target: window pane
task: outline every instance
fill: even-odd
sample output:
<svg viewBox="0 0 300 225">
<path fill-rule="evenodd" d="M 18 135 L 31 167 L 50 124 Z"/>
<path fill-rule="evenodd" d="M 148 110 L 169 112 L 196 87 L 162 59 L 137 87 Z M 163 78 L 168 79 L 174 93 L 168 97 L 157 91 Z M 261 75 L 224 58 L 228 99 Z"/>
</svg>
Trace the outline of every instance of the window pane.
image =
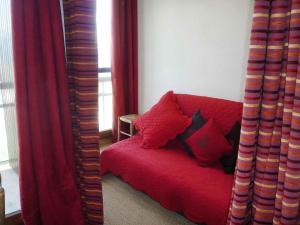
<svg viewBox="0 0 300 225">
<path fill-rule="evenodd" d="M 111 77 L 111 73 L 110 72 L 106 72 L 104 73 L 99 73 L 99 81 L 105 80 L 109 79 L 110 81 Z"/>
<path fill-rule="evenodd" d="M 4 115 L 4 111 L 2 107 L 0 107 L 0 141 L 1 145 L 0 152 L 0 163 L 2 163 L 8 161 L 8 157 L 7 142 L 7 138 L 5 126 Z M 1 102 L 0 102 L 1 105 L 3 103 Z"/>
<path fill-rule="evenodd" d="M 99 68 L 111 68 L 111 8 L 112 0 L 97 0 L 97 26 L 98 54 L 98 58 Z M 99 123 L 99 131 L 107 130 L 112 128 L 112 113 L 113 109 L 112 98 L 112 93 L 111 72 L 106 72 L 104 73 L 99 73 L 99 111 L 98 115 Z"/>
<path fill-rule="evenodd" d="M 113 108 L 112 101 L 112 85 L 110 77 L 111 77 L 110 73 L 107 73 L 102 76 L 99 73 L 99 116 L 98 114 L 99 120 L 99 129 L 100 131 L 107 130 L 112 128 L 112 112 Z"/>
<path fill-rule="evenodd" d="M 0 103 L 7 105 L 14 105 L 15 103 L 15 97 L 14 88 L 12 87 L 13 88 L 5 89 L 1 89 L 1 98 L 3 98 L 2 102 Z M 0 77 L 2 78 L 1 74 Z"/>
<path fill-rule="evenodd" d="M 99 124 L 99 128 L 100 132 L 102 130 L 104 130 L 104 118 L 103 114 L 104 106 L 104 101 L 103 96 L 99 96 L 98 102 L 99 102 L 98 120 Z"/>
<path fill-rule="evenodd" d="M 111 95 L 112 93 L 112 85 L 110 81 L 106 82 L 104 82 L 104 94 L 106 94 L 107 96 L 107 94 Z"/>
<path fill-rule="evenodd" d="M 113 128 L 112 127 L 112 95 L 108 95 L 104 97 L 104 103 L 105 107 L 104 112 L 105 118 L 104 122 L 103 127 L 104 130 L 109 129 Z"/>
<path fill-rule="evenodd" d="M 20 210 L 20 201 L 18 177 L 18 146 L 17 137 L 16 120 L 15 105 L 14 82 L 13 66 L 12 47 L 10 4 L 11 0 L 0 0 L 0 14 L 1 18 L 0 23 L 0 86 L 0 129 L 0 171 L 2 178 L 2 184 L 5 190 L 5 212 L 6 214 L 15 212 Z"/>
<path fill-rule="evenodd" d="M 98 58 L 99 68 L 108 67 L 112 66 L 111 65 L 111 0 L 97 0 L 97 28 L 98 50 Z"/>
</svg>

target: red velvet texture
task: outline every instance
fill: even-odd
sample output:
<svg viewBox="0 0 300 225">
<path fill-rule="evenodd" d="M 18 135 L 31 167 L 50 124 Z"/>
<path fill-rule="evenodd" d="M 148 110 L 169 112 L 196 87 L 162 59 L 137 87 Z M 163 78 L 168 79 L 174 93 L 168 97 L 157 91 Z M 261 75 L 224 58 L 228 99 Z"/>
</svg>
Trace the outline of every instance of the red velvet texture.
<svg viewBox="0 0 300 225">
<path fill-rule="evenodd" d="M 138 37 L 137 14 L 137 0 L 112 0 L 112 62 L 111 66 L 112 76 L 113 98 L 113 134 L 115 139 L 117 136 L 117 131 L 118 117 L 123 115 L 137 113 L 138 111 Z"/>
<path fill-rule="evenodd" d="M 59 1 L 45 0 L 19 0 L 12 2 L 12 18 L 15 77 L 16 102 L 20 158 L 20 184 L 22 216 L 26 225 L 50 225 L 83 224 L 83 215 L 81 209 L 80 197 L 75 182 L 75 172 L 72 134 L 71 129 L 71 120 L 68 95 L 68 82 L 65 67 L 65 61 L 64 42 Z"/>
<path fill-rule="evenodd" d="M 191 136 L 186 140 L 186 142 L 194 154 L 200 166 L 210 166 L 218 162 L 222 156 L 231 152 L 232 148 L 228 142 L 225 138 L 222 132 L 218 127 L 218 126 L 212 118 L 202 127 L 198 130 Z"/>
<path fill-rule="evenodd" d="M 166 145 L 169 140 L 175 139 L 178 134 L 183 133 L 186 128 L 190 125 L 191 119 L 184 115 L 181 111 L 179 106 L 176 101 L 176 97 L 173 93 L 173 91 L 169 91 L 163 96 L 161 98 L 158 103 L 153 106 L 152 108 L 134 121 L 135 126 L 143 136 L 142 147 L 147 148 L 158 148 Z"/>
</svg>

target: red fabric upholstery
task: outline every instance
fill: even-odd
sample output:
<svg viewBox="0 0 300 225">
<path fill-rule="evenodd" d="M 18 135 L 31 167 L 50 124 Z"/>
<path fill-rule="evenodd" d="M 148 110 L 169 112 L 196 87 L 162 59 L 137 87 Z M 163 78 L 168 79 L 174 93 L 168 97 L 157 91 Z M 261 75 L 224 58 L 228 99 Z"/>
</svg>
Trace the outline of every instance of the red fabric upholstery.
<svg viewBox="0 0 300 225">
<path fill-rule="evenodd" d="M 233 181 L 233 176 L 225 174 L 219 164 L 213 167 L 203 167 L 199 166 L 196 160 L 185 153 L 179 141 L 174 141 L 163 149 L 146 149 L 139 147 L 143 137 L 137 135 L 129 139 L 124 140 L 113 145 L 101 153 L 101 171 L 102 175 L 110 172 L 115 175 L 119 176 L 137 190 L 143 191 L 166 208 L 181 213 L 190 220 L 196 223 L 201 223 L 205 222 L 208 225 L 220 225 L 225 224 L 229 206 Z"/>
<path fill-rule="evenodd" d="M 176 140 L 170 143 L 162 149 L 146 149 L 139 147 L 142 140 L 141 136 L 137 135 L 131 138 L 115 144 L 106 149 L 101 155 L 101 171 L 102 175 L 110 172 L 115 175 L 119 176 L 133 187 L 146 193 L 163 206 L 171 210 L 182 213 L 189 219 L 196 223 L 205 223 L 208 225 L 222 225 L 226 223 L 229 207 L 233 182 L 233 175 L 223 173 L 222 167 L 219 163 L 211 167 L 203 167 L 199 166 L 195 158 L 188 156 L 184 151 L 180 142 Z M 209 118 L 214 118 L 224 133 L 228 133 L 237 120 L 241 122 L 242 107 L 241 103 L 226 100 L 188 95 L 178 94 L 176 99 L 185 115 L 191 116 L 199 108 L 206 122 Z"/>
<path fill-rule="evenodd" d="M 206 122 L 211 118 L 213 118 L 222 130 L 224 134 L 228 133 L 234 125 L 236 121 L 241 121 L 242 113 L 242 103 L 228 100 L 221 99 L 202 96 L 198 96 L 185 94 L 176 94 L 177 98 L 177 101 L 180 106 L 183 113 L 191 117 L 197 109 L 200 109 L 201 114 Z"/>
<path fill-rule="evenodd" d="M 183 133 L 186 128 L 190 125 L 191 119 L 184 115 L 182 113 L 176 100 L 176 97 L 173 93 L 173 91 L 169 91 L 163 96 L 161 98 L 157 104 L 156 104 L 148 111 L 134 121 L 134 124 L 143 136 L 142 145 L 145 148 L 158 148 L 166 145 L 169 140 L 175 139 L 178 134 Z"/>
<path fill-rule="evenodd" d="M 194 154 L 198 162 L 202 166 L 209 166 L 219 162 L 219 160 L 223 155 L 228 154 L 232 151 L 232 148 L 217 125 L 212 118 L 202 127 L 198 130 L 191 136 L 186 140 L 186 142 Z"/>
</svg>

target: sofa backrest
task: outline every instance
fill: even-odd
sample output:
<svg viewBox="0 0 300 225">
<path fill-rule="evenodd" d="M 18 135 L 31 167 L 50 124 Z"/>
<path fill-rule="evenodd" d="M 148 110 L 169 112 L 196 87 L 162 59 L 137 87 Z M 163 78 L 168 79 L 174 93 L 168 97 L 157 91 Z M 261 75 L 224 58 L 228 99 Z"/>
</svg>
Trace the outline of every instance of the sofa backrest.
<svg viewBox="0 0 300 225">
<path fill-rule="evenodd" d="M 180 106 L 183 113 L 191 117 L 196 110 L 200 109 L 201 114 L 206 121 L 211 118 L 214 118 L 217 123 L 226 135 L 228 133 L 236 122 L 237 121 L 241 121 L 242 115 L 242 110 L 243 106 L 241 102 L 237 102 L 228 100 L 209 97 L 203 96 L 199 96 L 184 94 L 176 94 L 177 100 Z"/>
</svg>

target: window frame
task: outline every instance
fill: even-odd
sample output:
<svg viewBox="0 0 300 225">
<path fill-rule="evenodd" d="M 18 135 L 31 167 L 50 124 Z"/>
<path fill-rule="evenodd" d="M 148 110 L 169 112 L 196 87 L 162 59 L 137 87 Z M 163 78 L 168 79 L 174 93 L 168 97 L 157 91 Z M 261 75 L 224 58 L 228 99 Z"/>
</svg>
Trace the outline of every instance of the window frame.
<svg viewBox="0 0 300 225">
<path fill-rule="evenodd" d="M 14 89 L 14 84 L 11 82 L 0 82 L 0 90 L 13 89 Z M 0 103 L 0 108 L 11 107 L 15 106 L 15 103 L 9 103 L 3 104 L 5 103 Z"/>
<path fill-rule="evenodd" d="M 111 67 L 99 67 L 98 69 L 98 73 L 109 73 L 110 72 L 111 74 Z"/>
<path fill-rule="evenodd" d="M 105 129 L 107 130 L 103 130 L 99 131 L 100 139 L 111 139 L 112 137 L 112 129 Z M 111 73 L 111 67 L 98 67 L 98 74 L 103 73 Z M 111 76 L 109 77 L 101 78 L 100 79 L 98 75 L 98 83 L 102 81 L 103 82 L 107 81 L 111 81 Z M 103 96 L 105 96 L 105 94 L 103 95 L 98 94 L 98 97 Z"/>
</svg>

